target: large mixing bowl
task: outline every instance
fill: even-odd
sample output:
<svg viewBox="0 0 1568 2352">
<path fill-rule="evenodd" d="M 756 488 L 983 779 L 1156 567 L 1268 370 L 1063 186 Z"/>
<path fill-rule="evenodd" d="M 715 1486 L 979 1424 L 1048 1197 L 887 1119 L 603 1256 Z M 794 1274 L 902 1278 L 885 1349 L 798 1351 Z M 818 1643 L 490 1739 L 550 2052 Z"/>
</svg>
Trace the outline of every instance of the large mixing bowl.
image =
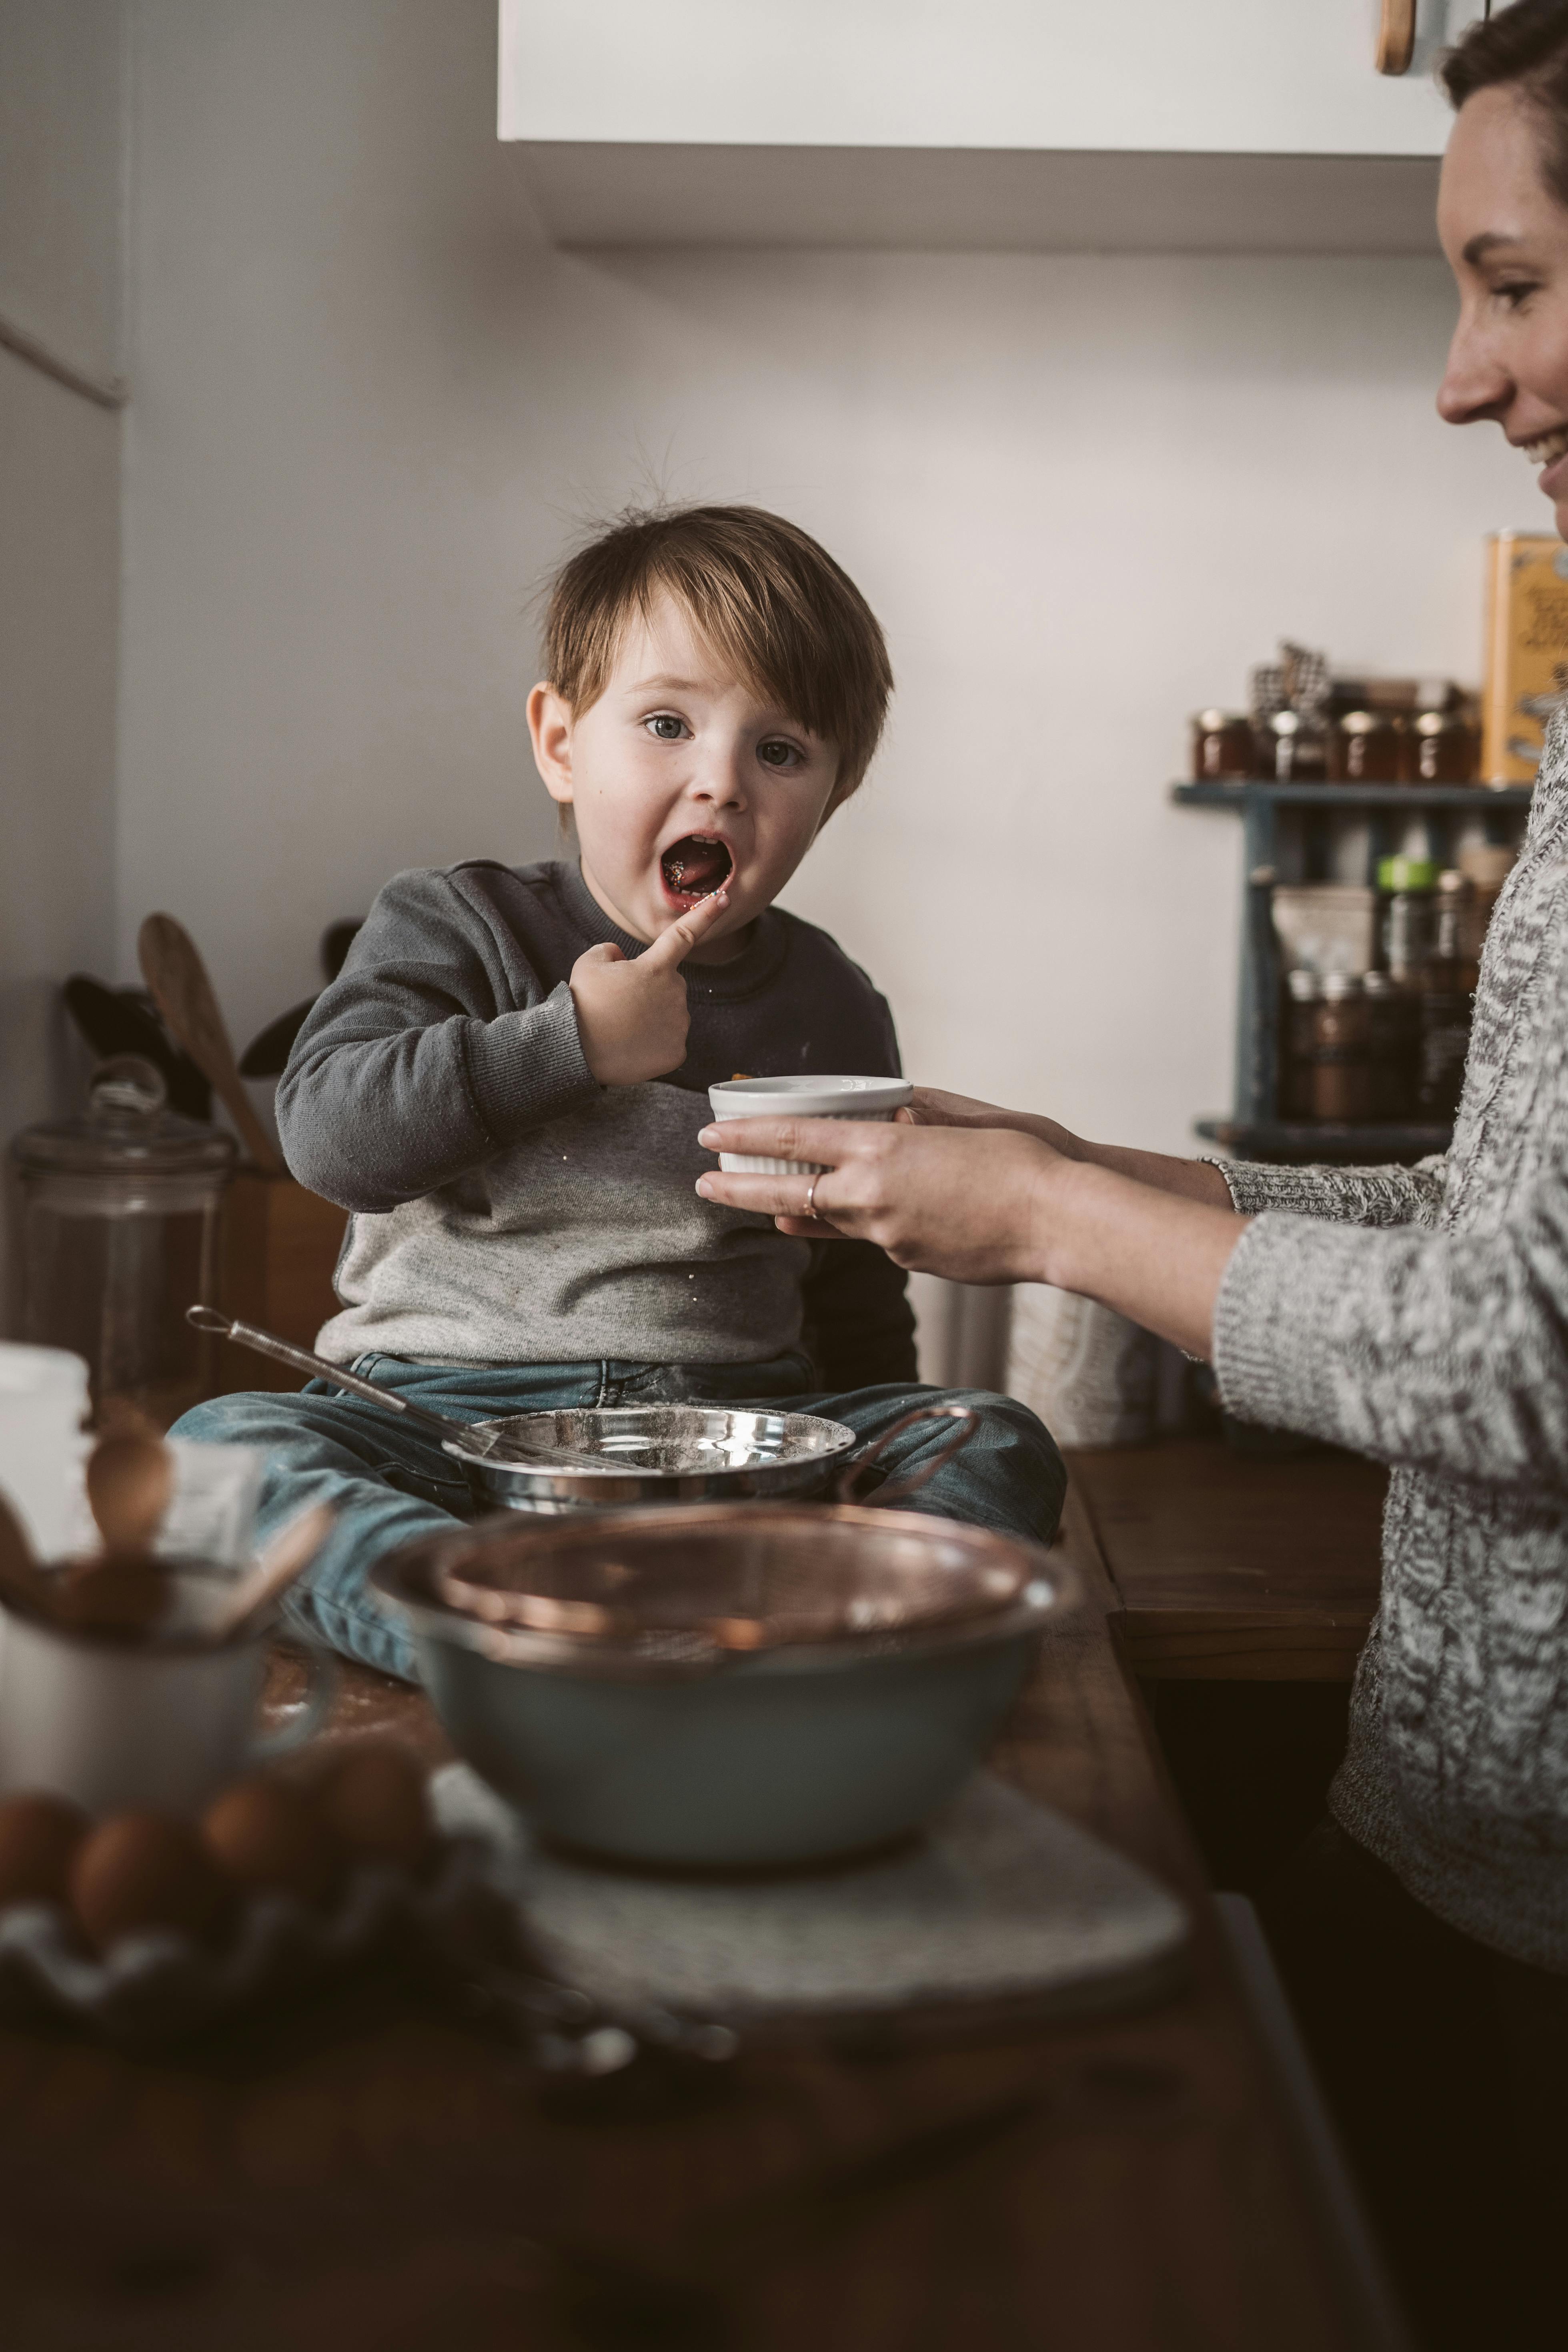
<svg viewBox="0 0 1568 2352">
<path fill-rule="evenodd" d="M 423 1681 L 458 1751 L 548 1839 L 609 1859 L 677 1866 L 786 1865 L 845 1855 L 910 1832 L 969 1777 L 1024 1680 L 1047 1618 L 1077 1595 L 1071 1569 L 1037 1547 L 932 1516 L 861 1506 L 746 1505 L 611 1512 L 579 1520 L 501 1517 L 419 1540 L 377 1566 L 374 1587 L 410 1622 Z"/>
</svg>

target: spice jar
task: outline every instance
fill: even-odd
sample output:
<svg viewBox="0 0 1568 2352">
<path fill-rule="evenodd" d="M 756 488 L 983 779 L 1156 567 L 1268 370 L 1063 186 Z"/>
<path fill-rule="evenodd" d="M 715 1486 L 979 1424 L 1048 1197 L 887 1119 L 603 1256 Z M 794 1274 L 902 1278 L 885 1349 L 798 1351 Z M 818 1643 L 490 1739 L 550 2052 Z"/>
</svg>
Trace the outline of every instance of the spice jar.
<svg viewBox="0 0 1568 2352">
<path fill-rule="evenodd" d="M 1329 781 L 1352 783 L 1396 782 L 1402 776 L 1404 728 L 1396 713 L 1354 710 L 1343 713 L 1331 731 L 1328 746 Z"/>
<path fill-rule="evenodd" d="M 1479 770 L 1479 732 L 1461 713 L 1426 709 L 1416 714 L 1405 737 L 1402 780 L 1412 782 L 1468 783 L 1474 781 Z"/>
<path fill-rule="evenodd" d="M 1325 772 L 1325 743 L 1323 732 L 1317 720 L 1289 708 L 1275 713 L 1265 722 L 1265 769 L 1276 781 L 1307 782 L 1322 782 Z"/>
<path fill-rule="evenodd" d="M 1459 917 L 1461 949 L 1466 959 L 1479 965 L 1493 908 L 1514 864 L 1517 853 L 1511 845 L 1480 843 L 1460 849 L 1458 867 L 1470 886 Z"/>
<path fill-rule="evenodd" d="M 216 1129 L 171 1114 L 160 1072 L 140 1057 L 123 1056 L 105 1063 L 93 1074 L 87 1116 L 27 1129 L 11 1145 L 20 1187 L 20 1337 L 39 1345 L 68 1349 L 87 1360 L 95 1401 L 122 1397 L 165 1424 L 206 1392 L 209 1344 L 184 1322 L 184 1308 L 214 1296 L 220 1205 L 237 1150 L 231 1139 Z"/>
<path fill-rule="evenodd" d="M 1363 988 L 1367 1005 L 1371 1074 L 1371 1118 L 1374 1120 L 1407 1120 L 1415 1115 L 1421 1034 L 1421 1002 L 1413 988 L 1384 971 L 1373 971 L 1363 976 Z"/>
<path fill-rule="evenodd" d="M 1378 887 L 1385 896 L 1381 922 L 1382 959 L 1384 968 L 1397 979 L 1413 982 L 1431 950 L 1434 898 L 1438 869 L 1433 861 L 1397 856 L 1381 860 L 1378 866 Z"/>
<path fill-rule="evenodd" d="M 1341 1124 L 1361 1122 L 1370 1116 L 1372 1095 L 1369 1010 L 1360 975 L 1341 972 L 1324 975 L 1313 1018 L 1311 1090 L 1312 1115 L 1318 1120 Z"/>
<path fill-rule="evenodd" d="M 1250 719 L 1247 715 L 1209 709 L 1195 715 L 1193 723 L 1193 776 L 1195 781 L 1244 781 L 1255 775 L 1258 758 Z"/>
<path fill-rule="evenodd" d="M 1441 1121 L 1452 1118 L 1458 1110 L 1469 1043 L 1477 966 L 1465 953 L 1465 917 L 1470 887 L 1462 872 L 1448 870 L 1437 877 L 1433 945 L 1420 973 L 1419 1009 L 1419 1056 L 1416 1090 L 1417 1108 L 1424 1118 Z"/>
<path fill-rule="evenodd" d="M 1286 1120 L 1307 1120 L 1312 1117 L 1313 1032 L 1315 1010 L 1321 995 L 1320 977 L 1311 971 L 1297 968 L 1287 973 L 1278 1097 L 1280 1118 Z"/>
</svg>

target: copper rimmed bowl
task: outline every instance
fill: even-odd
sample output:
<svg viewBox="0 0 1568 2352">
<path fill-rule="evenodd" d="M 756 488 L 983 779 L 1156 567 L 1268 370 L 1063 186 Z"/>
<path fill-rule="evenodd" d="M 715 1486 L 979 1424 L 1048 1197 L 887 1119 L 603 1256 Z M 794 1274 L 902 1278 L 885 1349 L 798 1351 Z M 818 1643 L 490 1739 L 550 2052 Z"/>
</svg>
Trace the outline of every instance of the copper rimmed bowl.
<svg viewBox="0 0 1568 2352">
<path fill-rule="evenodd" d="M 420 1540 L 381 1563 L 372 1576 L 377 1593 L 408 1620 L 428 1695 L 458 1751 L 547 1838 L 593 1854 L 647 1865 L 761 1866 L 831 1860 L 910 1832 L 973 1770 L 1026 1675 L 1047 1622 L 1078 1597 L 1071 1569 L 1039 1547 L 925 1514 L 854 1505 L 742 1504 L 605 1512 L 588 1519 L 534 1521 L 510 1515 Z"/>
</svg>

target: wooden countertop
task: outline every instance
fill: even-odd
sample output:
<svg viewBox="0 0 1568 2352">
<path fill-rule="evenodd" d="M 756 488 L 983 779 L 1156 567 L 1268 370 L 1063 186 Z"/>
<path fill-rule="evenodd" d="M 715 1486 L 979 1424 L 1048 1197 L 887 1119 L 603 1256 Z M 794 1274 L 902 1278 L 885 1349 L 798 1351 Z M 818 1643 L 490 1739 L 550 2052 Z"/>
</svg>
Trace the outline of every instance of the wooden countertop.
<svg viewBox="0 0 1568 2352">
<path fill-rule="evenodd" d="M 1072 1478 L 1098 1539 L 1121 1607 L 1115 1624 L 1124 1654 L 1137 1674 L 1158 1679 L 1348 1680 L 1377 1603 L 1384 1469 L 1329 1448 L 1279 1460 L 1237 1453 L 1217 1439 L 1189 1439 L 1140 1447 L 1076 1451 L 1068 1456 Z"/>
<path fill-rule="evenodd" d="M 1136 1693 L 1106 1628 L 1116 1601 L 1084 1503 L 1093 1472 L 1069 1500 L 1064 1541 L 1089 1583 L 1089 1605 L 1052 1633 L 997 1760 L 1009 1778 L 1160 1873 L 1192 1906 L 1196 1931 L 1187 1988 L 1136 2015 L 1010 2030 L 1005 2039 L 848 2058 L 824 2044 L 744 2053 L 705 2105 L 573 2121 L 547 2115 L 518 2059 L 429 1993 L 385 1974 L 165 2060 L 129 2059 L 59 2032 L 0 2032 L 0 2289 L 10 2352 L 548 2352 L 580 2346 L 758 2347 L 758 2352 L 1016 2352 L 1050 2343 L 1068 2352 L 1315 2352 L 1372 2341 L 1340 2273 Z M 683 2278 L 689 2308 L 650 2315 L 635 2294 L 581 2305 L 560 2259 L 568 2245 Z M 330 1738 L 393 1726 L 437 1756 L 441 1736 L 422 1697 L 350 1668 Z M 935 2159 L 874 2161 L 931 2126 L 990 2115 L 1021 2098 L 1021 2118 Z M 826 2171 L 835 2193 L 814 2200 L 798 2189 Z M 752 2250 L 739 2264 L 712 2252 L 740 2242 Z"/>
</svg>

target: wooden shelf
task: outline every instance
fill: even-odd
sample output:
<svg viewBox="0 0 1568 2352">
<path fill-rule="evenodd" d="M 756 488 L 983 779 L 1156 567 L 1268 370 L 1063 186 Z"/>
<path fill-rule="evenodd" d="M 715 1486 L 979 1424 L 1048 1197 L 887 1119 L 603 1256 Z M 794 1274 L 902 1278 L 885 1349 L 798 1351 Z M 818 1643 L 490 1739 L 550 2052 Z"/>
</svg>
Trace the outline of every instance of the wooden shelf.
<svg viewBox="0 0 1568 2352">
<path fill-rule="evenodd" d="M 1387 1121 L 1351 1125 L 1215 1117 L 1196 1120 L 1195 1132 L 1239 1156 L 1286 1165 L 1321 1162 L 1346 1165 L 1409 1162 L 1447 1150 L 1452 1139 L 1451 1124 Z"/>
<path fill-rule="evenodd" d="M 1180 782 L 1172 786 L 1172 799 L 1180 805 L 1229 809 L 1240 814 L 1283 807 L 1300 807 L 1330 814 L 1359 808 L 1418 810 L 1431 808 L 1482 814 L 1501 809 L 1528 809 L 1533 788 L 1528 784 L 1425 784 L 1278 782 L 1268 779 L 1241 782 Z"/>
</svg>

